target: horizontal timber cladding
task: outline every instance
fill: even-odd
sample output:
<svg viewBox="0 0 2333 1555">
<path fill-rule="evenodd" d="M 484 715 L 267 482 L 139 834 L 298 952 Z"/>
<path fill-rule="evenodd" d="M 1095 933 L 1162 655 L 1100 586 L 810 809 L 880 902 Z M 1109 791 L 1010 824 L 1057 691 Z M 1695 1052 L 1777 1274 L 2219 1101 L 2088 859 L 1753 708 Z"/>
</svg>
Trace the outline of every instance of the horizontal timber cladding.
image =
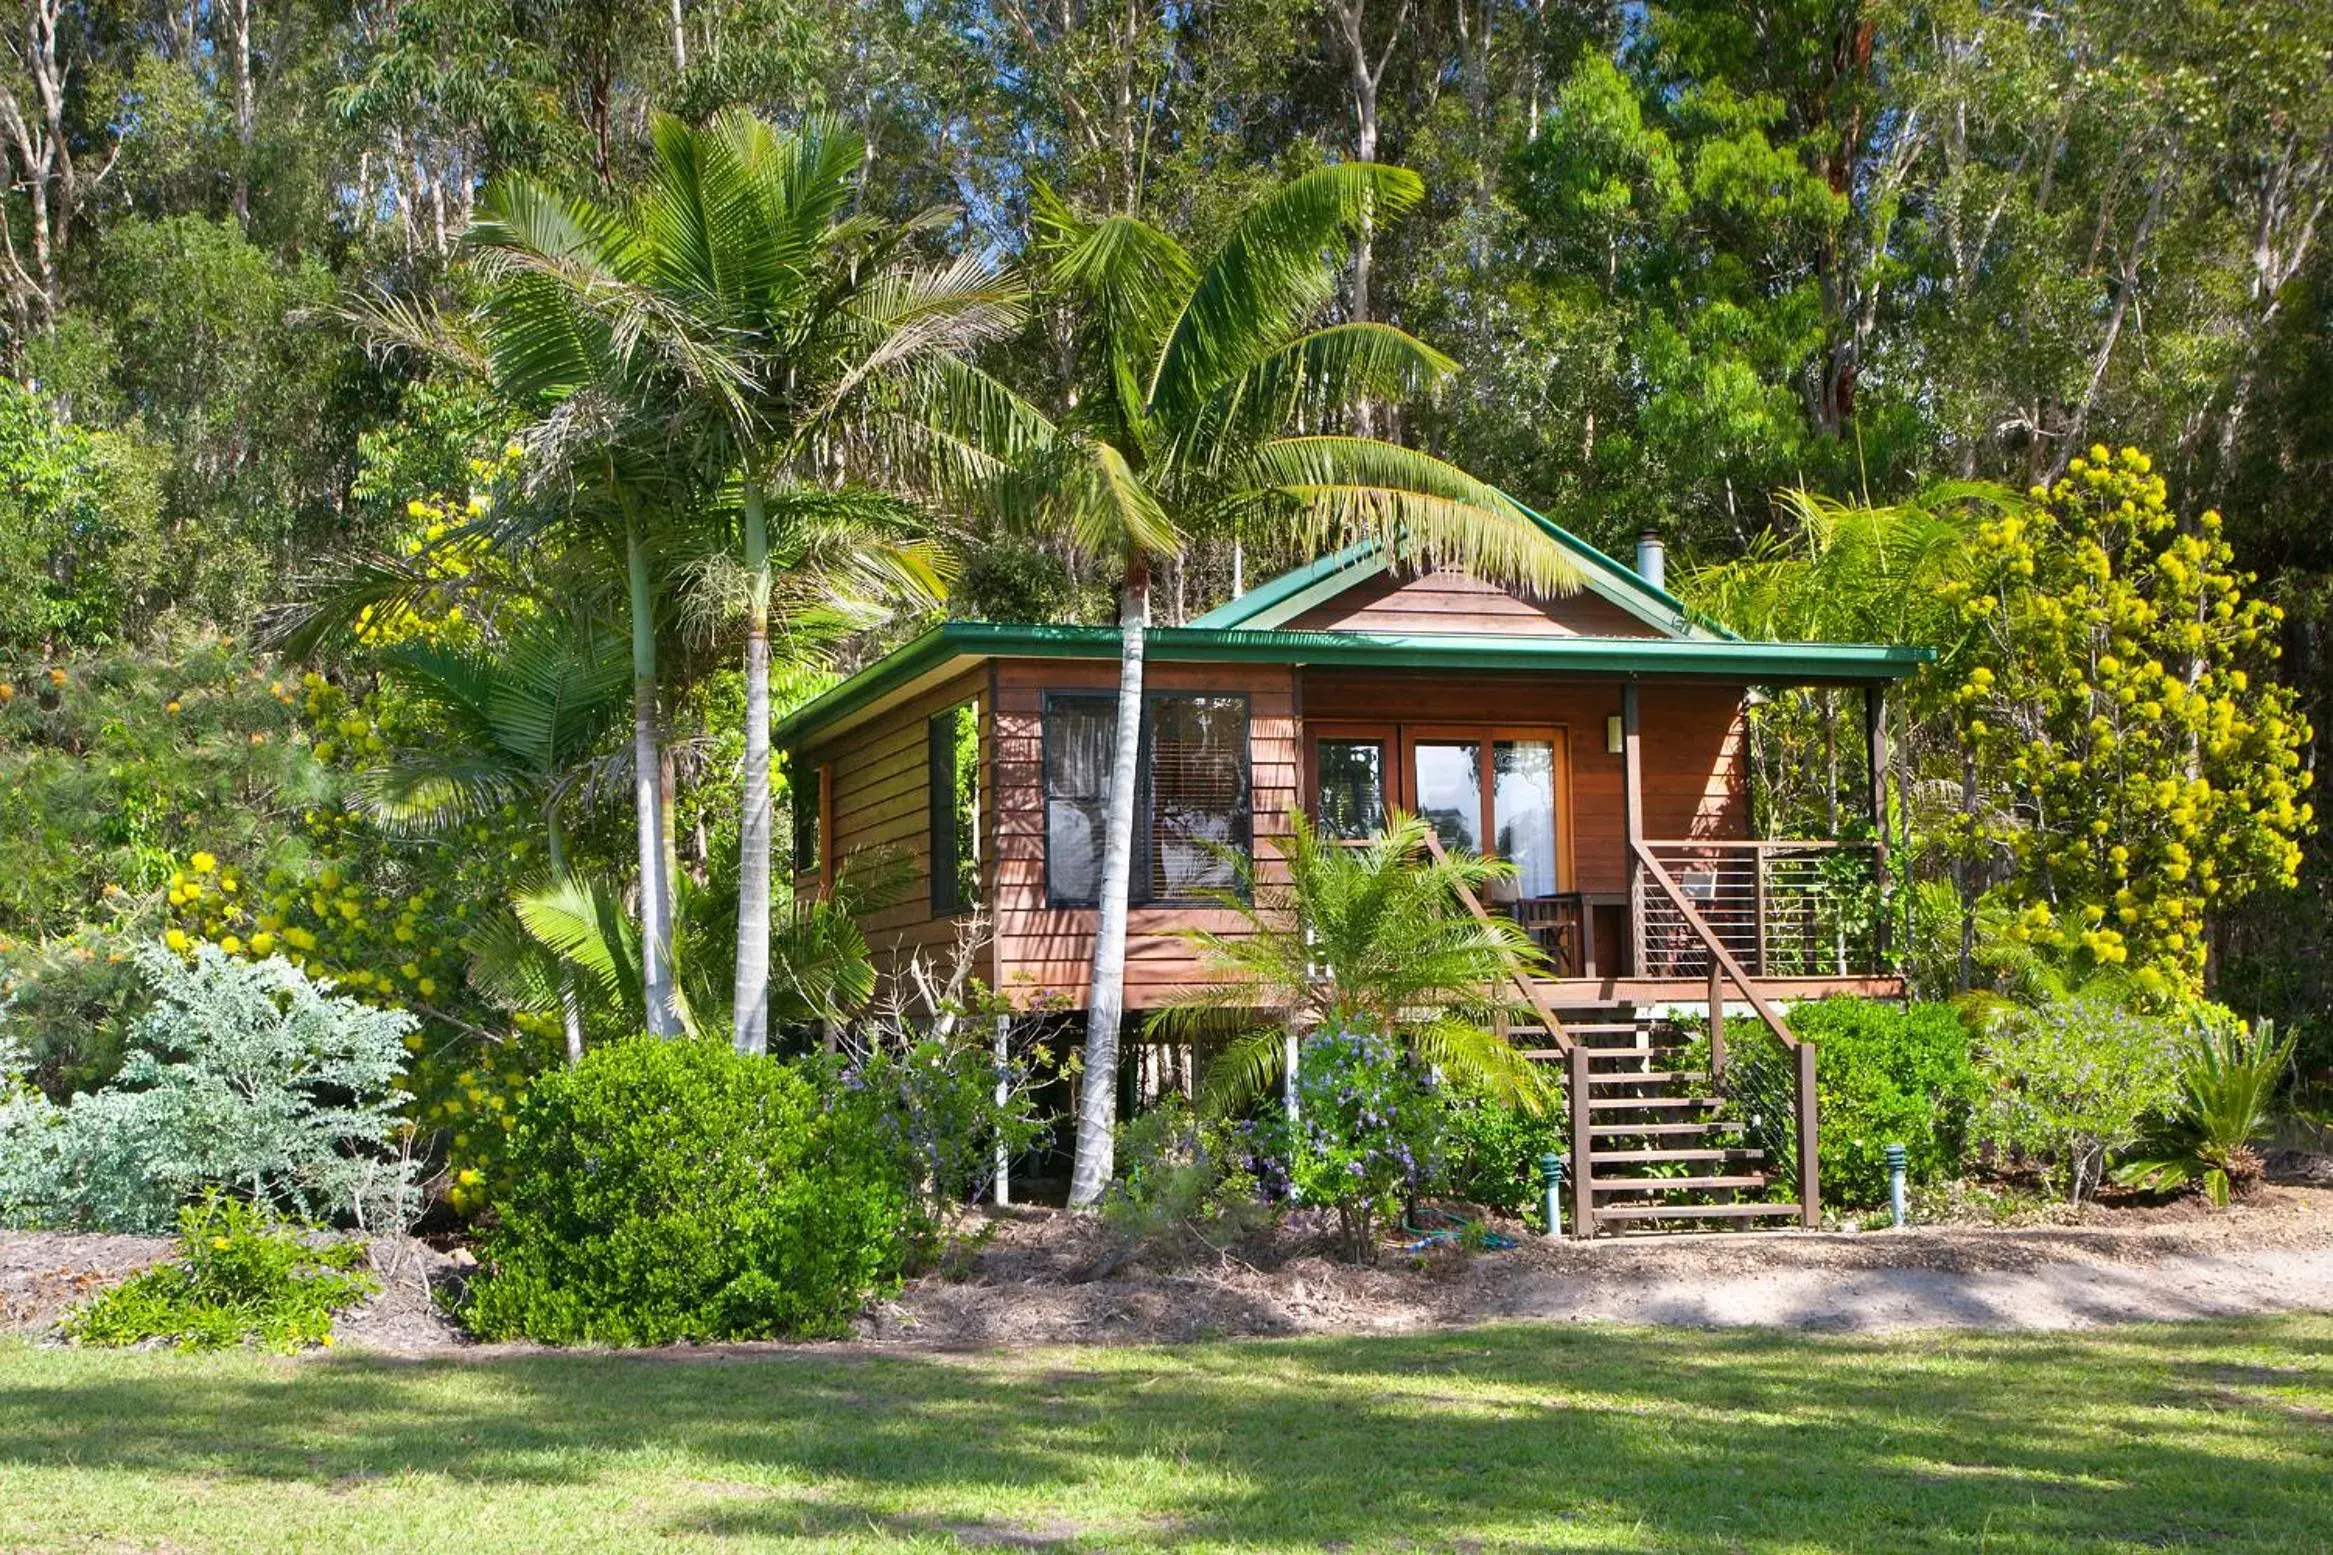
<svg viewBox="0 0 2333 1555">
<path fill-rule="evenodd" d="M 917 950 L 945 958 L 965 917 L 932 915 L 929 718 L 966 700 L 982 703 L 979 835 L 984 843 L 996 835 L 993 723 L 988 716 L 989 671 L 979 665 L 832 738 L 790 753 L 792 772 L 829 765 L 830 856 L 839 874 L 889 870 L 904 876 L 883 904 L 860 919 L 879 971 L 888 976 Z M 992 900 L 994 865 L 984 858 L 982 896 Z M 816 891 L 816 874 L 797 874 L 796 890 Z M 992 976 L 990 953 L 982 953 L 979 975 Z"/>
<path fill-rule="evenodd" d="M 1623 757 L 1606 751 L 1606 719 L 1621 712 L 1619 680 L 1568 680 L 1548 676 L 1375 673 L 1304 671 L 1299 689 L 1306 723 L 1555 725 L 1569 730 L 1572 888 L 1590 893 L 1626 890 Z M 1738 838 L 1749 834 L 1742 714 L 1744 686 L 1645 680 L 1639 682 L 1639 720 L 1644 776 L 1644 826 L 1650 838 Z"/>
<path fill-rule="evenodd" d="M 1042 710 L 1047 691 L 1116 691 L 1119 667 L 1109 660 L 998 660 L 995 665 L 993 891 L 998 989 L 1023 1005 L 1040 1000 L 1084 1006 L 1096 913 L 1091 909 L 1050 907 L 1046 895 Z M 1298 753 L 1292 669 L 1268 664 L 1190 664 L 1154 662 L 1146 666 L 1145 691 L 1244 693 L 1250 700 L 1250 813 L 1256 873 L 1265 882 L 1284 878 L 1281 848 L 1287 813 L 1297 803 Z M 1241 920 L 1219 909 L 1165 905 L 1130 908 L 1126 981 L 1131 1007 L 1155 1007 L 1166 993 L 1202 978 L 1200 958 L 1178 935 L 1188 927 L 1236 932 Z"/>
<path fill-rule="evenodd" d="M 1464 634 L 1544 636 L 1659 637 L 1659 630 L 1616 604 L 1584 590 L 1547 600 L 1527 599 L 1458 571 L 1441 570 L 1420 574 L 1384 573 L 1362 582 L 1291 619 L 1290 629 L 1403 634 Z"/>
</svg>

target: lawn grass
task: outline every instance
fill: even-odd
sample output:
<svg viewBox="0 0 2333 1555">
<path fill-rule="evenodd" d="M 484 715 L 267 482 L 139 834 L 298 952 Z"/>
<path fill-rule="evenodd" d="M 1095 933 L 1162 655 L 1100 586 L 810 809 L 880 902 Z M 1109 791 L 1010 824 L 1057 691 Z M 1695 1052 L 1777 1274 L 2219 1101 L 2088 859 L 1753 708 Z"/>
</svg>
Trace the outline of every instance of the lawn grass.
<svg viewBox="0 0 2333 1555">
<path fill-rule="evenodd" d="M 1784 1551 L 2333 1550 L 2333 1317 L 2049 1335 L 1862 1338 L 1509 1325 L 1423 1336 L 945 1355 L 816 1350 L 691 1359 L 567 1354 L 411 1361 L 349 1355 L 304 1359 L 0 1348 L 0 1547 L 615 1550 L 673 1548 Z"/>
</svg>

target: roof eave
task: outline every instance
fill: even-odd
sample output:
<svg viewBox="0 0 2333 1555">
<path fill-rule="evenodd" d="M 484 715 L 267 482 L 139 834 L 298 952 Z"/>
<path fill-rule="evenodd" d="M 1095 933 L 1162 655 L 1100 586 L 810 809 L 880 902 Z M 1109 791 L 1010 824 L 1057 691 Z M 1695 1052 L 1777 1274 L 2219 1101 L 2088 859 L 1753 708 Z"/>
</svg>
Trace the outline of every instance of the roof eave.
<svg viewBox="0 0 2333 1555">
<path fill-rule="evenodd" d="M 1715 678 L 1806 684 L 1905 679 L 1934 657 L 1930 650 L 1899 645 L 1753 642 L 1735 638 L 1484 637 L 1424 634 L 1401 635 L 1195 626 L 1152 628 L 1146 635 L 1146 657 L 1165 662 L 1242 662 L 1386 669 L 1500 671 Z M 784 749 L 860 713 L 954 661 L 1000 658 L 1109 659 L 1120 653 L 1118 627 L 953 621 L 937 626 L 789 715 L 773 729 L 773 743 Z"/>
</svg>

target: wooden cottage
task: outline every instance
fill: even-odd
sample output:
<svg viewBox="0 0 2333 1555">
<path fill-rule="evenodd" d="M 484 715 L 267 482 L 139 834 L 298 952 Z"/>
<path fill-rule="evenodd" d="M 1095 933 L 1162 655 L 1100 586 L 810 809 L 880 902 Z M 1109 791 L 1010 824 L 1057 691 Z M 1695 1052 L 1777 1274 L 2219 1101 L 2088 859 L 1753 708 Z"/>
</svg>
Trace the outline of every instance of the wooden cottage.
<svg viewBox="0 0 2333 1555">
<path fill-rule="evenodd" d="M 1743 713 L 1756 687 L 1817 684 L 1862 689 L 1872 752 L 1872 804 L 1882 804 L 1883 689 L 1919 666 L 1918 649 L 1746 641 L 1698 620 L 1660 586 L 1657 545 L 1631 570 L 1547 523 L 1582 566 L 1584 587 L 1560 598 L 1531 599 L 1455 572 L 1401 574 L 1365 545 L 1295 570 L 1184 626 L 1147 633 L 1147 695 L 1126 974 L 1130 1011 L 1204 974 L 1179 929 L 1239 926 L 1202 898 L 1229 883 L 1219 847 L 1246 851 L 1269 879 L 1289 812 L 1300 806 L 1333 834 L 1365 835 L 1390 807 L 1424 814 L 1444 842 L 1499 853 L 1518 867 L 1510 899 L 1469 906 L 1516 916 L 1550 952 L 1557 975 L 1525 986 L 1545 1030 L 1520 1038 L 1537 1054 L 1596 1074 L 1598 1033 L 1633 1034 L 1640 1073 L 1649 1030 L 1640 1012 L 1692 1002 L 1722 1015 L 1751 1009 L 1789 1042 L 1781 1002 L 1831 992 L 1900 993 L 1885 956 L 1883 842 L 1755 837 L 1746 778 Z M 985 905 L 993 926 L 981 975 L 1023 1009 L 1082 1007 L 1090 960 L 1118 672 L 1116 627 L 949 621 L 900 648 L 785 719 L 774 735 L 794 777 L 797 889 L 816 890 L 861 859 L 904 857 L 913 883 L 863 921 L 878 957 L 949 945 L 964 914 Z M 1595 1199 L 1586 1171 L 1573 1173 L 1588 1228 L 1628 1207 Z M 1587 1129 L 1590 1081 L 1572 1086 Z"/>
</svg>

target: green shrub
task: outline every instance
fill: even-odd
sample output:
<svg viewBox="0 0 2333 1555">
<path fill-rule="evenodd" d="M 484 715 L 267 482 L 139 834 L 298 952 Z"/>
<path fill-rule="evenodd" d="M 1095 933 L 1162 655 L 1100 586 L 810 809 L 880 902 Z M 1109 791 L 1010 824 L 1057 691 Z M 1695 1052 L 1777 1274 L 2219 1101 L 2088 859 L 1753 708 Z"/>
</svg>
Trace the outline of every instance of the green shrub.
<svg viewBox="0 0 2333 1555">
<path fill-rule="evenodd" d="M 1121 1173 L 1101 1205 L 1105 1221 L 1128 1246 L 1163 1246 L 1175 1251 L 1196 1251 L 1200 1242 L 1217 1248 L 1259 1229 L 1271 1216 L 1250 1166 L 1251 1142 L 1239 1124 L 1196 1113 L 1183 1098 L 1170 1096 L 1119 1127 L 1115 1155 Z"/>
<path fill-rule="evenodd" d="M 261 1208 L 214 1192 L 179 1211 L 175 1258 L 104 1291 L 69 1317 L 61 1331 L 78 1344 L 114 1347 L 161 1341 L 185 1350 L 208 1350 L 253 1343 L 284 1352 L 330 1342 L 334 1314 L 378 1292 L 378 1281 L 356 1268 L 365 1256 L 362 1246 L 352 1241 L 314 1241 L 298 1227 L 275 1220 Z"/>
<path fill-rule="evenodd" d="M 1854 1206 L 1882 1203 L 1889 1194 L 1885 1147 L 1892 1143 L 1906 1147 L 1908 1180 L 1922 1186 L 1957 1176 L 1966 1146 L 1968 1122 L 1982 1094 L 1967 1026 L 1956 1008 L 1943 1003 L 1893 1003 L 1839 996 L 1794 1005 L 1786 1017 L 1796 1037 L 1817 1044 L 1820 1180 L 1825 1201 Z M 1777 1048 L 1770 1060 L 1787 1061 Z"/>
<path fill-rule="evenodd" d="M 2076 1205 L 2100 1182 L 2107 1158 L 2139 1140 L 2145 1120 L 2165 1112 L 2175 1096 L 2179 1032 L 2171 1020 L 2098 996 L 2054 1000 L 2033 1009 L 2010 1007 L 1997 1011 L 1986 1026 L 1980 1070 L 1988 1091 L 1976 1125 L 1980 1135 L 2010 1153 L 2033 1159 Z"/>
<path fill-rule="evenodd" d="M 136 962 L 152 987 L 153 1003 L 131 1026 L 128 1051 L 115 1082 L 59 1107 L 33 1093 L 0 1099 L 0 1223 L 133 1231 L 162 1231 L 191 1198 L 209 1188 L 225 1188 L 303 1220 L 345 1215 L 372 1229 L 402 1228 L 415 1202 L 409 1162 L 395 1146 L 404 1095 L 398 1088 L 414 1018 L 332 993 L 280 958 L 248 962 L 205 944 L 190 963 L 156 946 L 139 950 Z"/>
<path fill-rule="evenodd" d="M 1546 1110 L 1537 1114 L 1481 1096 L 1458 1095 L 1449 1100 L 1429 1187 L 1457 1199 L 1514 1214 L 1537 1217 L 1543 1201 L 1542 1155 L 1568 1153 L 1567 1122 L 1560 1093 Z"/>
<path fill-rule="evenodd" d="M 1393 1042 L 1372 1032 L 1327 1030 L 1305 1039 L 1297 1065 L 1297 1118 L 1294 1128 L 1276 1111 L 1258 1130 L 1266 1152 L 1277 1159 L 1290 1197 L 1301 1206 L 1334 1210 L 1348 1257 L 1365 1262 L 1373 1256 L 1377 1231 L 1425 1181 L 1446 1112 L 1441 1099 L 1429 1090 Z"/>
<path fill-rule="evenodd" d="M 912 1210 L 899 1156 L 882 1134 L 866 1093 L 820 1087 L 807 1068 L 741 1055 L 718 1041 L 634 1038 L 596 1049 L 578 1065 L 538 1080 L 521 1109 L 510 1149 L 511 1185 L 493 1206 L 499 1219 L 484 1243 L 485 1275 L 473 1285 L 464 1317 L 481 1337 L 624 1345 L 836 1334 L 870 1295 L 895 1280 Z"/>
</svg>

